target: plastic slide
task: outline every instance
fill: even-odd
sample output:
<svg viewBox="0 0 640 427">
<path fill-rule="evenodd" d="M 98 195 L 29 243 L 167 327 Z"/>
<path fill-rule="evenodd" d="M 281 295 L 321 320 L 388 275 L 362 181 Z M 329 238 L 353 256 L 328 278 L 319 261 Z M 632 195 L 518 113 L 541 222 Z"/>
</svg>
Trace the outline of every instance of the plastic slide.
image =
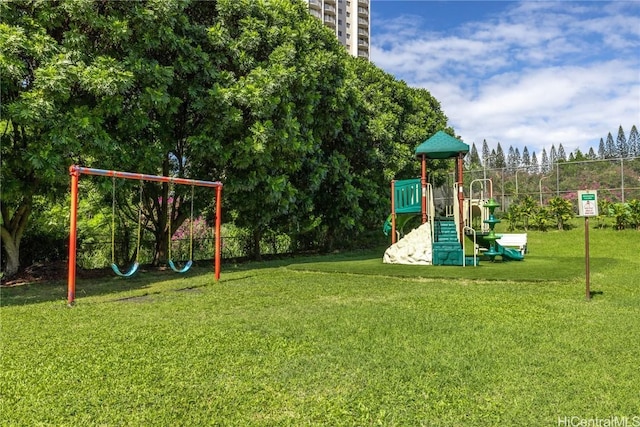
<svg viewBox="0 0 640 427">
<path fill-rule="evenodd" d="M 392 229 L 392 215 L 390 214 L 384 223 L 383 228 L 383 233 L 387 236 L 388 236 Z"/>
<path fill-rule="evenodd" d="M 496 243 L 496 248 L 498 253 L 499 252 L 500 253 L 503 259 L 514 260 L 520 261 L 524 259 L 524 255 L 521 254 L 521 252 L 515 249 L 511 248 L 507 248 L 500 245 Z"/>
<path fill-rule="evenodd" d="M 396 228 L 402 233 L 404 227 L 408 221 L 418 214 L 396 214 Z M 383 226 L 383 233 L 388 236 L 392 229 L 392 215 L 390 214 L 387 218 Z"/>
</svg>

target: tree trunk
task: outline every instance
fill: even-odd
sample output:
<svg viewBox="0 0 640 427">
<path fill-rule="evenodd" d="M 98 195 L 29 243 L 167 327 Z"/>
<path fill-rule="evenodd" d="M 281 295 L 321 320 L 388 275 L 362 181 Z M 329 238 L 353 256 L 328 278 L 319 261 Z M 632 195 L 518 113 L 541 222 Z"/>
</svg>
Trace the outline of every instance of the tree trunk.
<svg viewBox="0 0 640 427">
<path fill-rule="evenodd" d="M 252 256 L 254 260 L 259 261 L 261 260 L 261 255 L 260 244 L 262 237 L 262 230 L 258 229 L 254 229 L 253 232 Z"/>
<path fill-rule="evenodd" d="M 13 240 L 8 232 L 5 233 L 6 228 L 2 227 L 2 246 L 7 256 L 5 269 L 3 278 L 8 278 L 14 276 L 18 271 L 20 266 L 19 257 L 19 242 L 18 244 Z"/>
<path fill-rule="evenodd" d="M 29 219 L 32 207 L 32 195 L 26 195 L 19 206 L 11 216 L 10 210 L 6 203 L 2 202 L 2 216 L 3 224 L 0 228 L 0 236 L 1 244 L 4 249 L 7 256 L 7 262 L 4 272 L 4 279 L 13 276 L 19 271 L 20 265 L 20 245 L 23 234 Z"/>
<path fill-rule="evenodd" d="M 168 242 L 167 233 L 164 231 L 159 231 L 160 234 L 156 233 L 155 239 L 155 243 L 153 265 L 158 266 L 163 263 L 167 261 L 168 253 Z"/>
<path fill-rule="evenodd" d="M 168 199 L 169 189 L 167 183 L 163 183 L 161 197 L 162 201 L 157 208 L 157 216 L 154 232 L 154 238 L 155 242 L 154 251 L 153 265 L 156 266 L 166 262 L 168 257 L 168 246 L 169 242 L 168 227 Z"/>
</svg>

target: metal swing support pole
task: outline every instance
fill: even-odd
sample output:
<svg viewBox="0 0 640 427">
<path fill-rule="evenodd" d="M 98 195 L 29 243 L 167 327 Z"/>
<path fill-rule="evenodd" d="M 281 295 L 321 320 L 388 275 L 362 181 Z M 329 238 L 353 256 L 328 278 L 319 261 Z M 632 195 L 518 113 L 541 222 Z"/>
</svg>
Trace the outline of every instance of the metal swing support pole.
<svg viewBox="0 0 640 427">
<path fill-rule="evenodd" d="M 70 168 L 71 182 L 71 200 L 70 223 L 69 245 L 68 268 L 68 292 L 67 301 L 69 305 L 72 305 L 75 299 L 76 271 L 76 255 L 77 233 L 77 220 L 78 198 L 78 192 L 79 172 Z"/>
<path fill-rule="evenodd" d="M 215 281 L 219 280 L 221 267 L 221 238 L 220 234 L 222 210 L 222 190 L 223 184 L 218 181 L 208 181 L 153 175 L 81 167 L 73 164 L 69 169 L 71 180 L 71 203 L 70 222 L 68 268 L 68 296 L 67 301 L 69 305 L 72 305 L 75 299 L 76 269 L 78 190 L 79 178 L 81 174 L 113 177 L 127 179 L 169 183 L 207 187 L 216 189 L 216 210 L 215 233 L 215 246 L 214 265 Z"/>
</svg>

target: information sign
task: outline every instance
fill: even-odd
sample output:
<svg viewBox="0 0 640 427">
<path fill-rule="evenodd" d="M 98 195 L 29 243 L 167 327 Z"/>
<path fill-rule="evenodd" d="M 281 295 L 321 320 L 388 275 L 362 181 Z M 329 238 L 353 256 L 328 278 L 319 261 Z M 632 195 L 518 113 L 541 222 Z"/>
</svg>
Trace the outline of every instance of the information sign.
<svg viewBox="0 0 640 427">
<path fill-rule="evenodd" d="M 591 217 L 598 216 L 597 190 L 585 190 L 578 192 L 578 200 L 579 216 L 587 217 Z"/>
</svg>

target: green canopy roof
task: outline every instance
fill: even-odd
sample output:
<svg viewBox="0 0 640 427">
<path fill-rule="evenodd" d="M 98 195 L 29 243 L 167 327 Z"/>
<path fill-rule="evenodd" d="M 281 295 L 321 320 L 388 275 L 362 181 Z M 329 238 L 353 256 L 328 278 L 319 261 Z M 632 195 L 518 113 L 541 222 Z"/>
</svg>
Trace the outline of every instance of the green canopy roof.
<svg viewBox="0 0 640 427">
<path fill-rule="evenodd" d="M 445 159 L 455 157 L 457 157 L 459 153 L 469 153 L 469 146 L 458 139 L 447 134 L 443 131 L 439 131 L 418 146 L 415 153 L 419 157 L 424 154 L 427 158 L 434 159 Z"/>
</svg>

